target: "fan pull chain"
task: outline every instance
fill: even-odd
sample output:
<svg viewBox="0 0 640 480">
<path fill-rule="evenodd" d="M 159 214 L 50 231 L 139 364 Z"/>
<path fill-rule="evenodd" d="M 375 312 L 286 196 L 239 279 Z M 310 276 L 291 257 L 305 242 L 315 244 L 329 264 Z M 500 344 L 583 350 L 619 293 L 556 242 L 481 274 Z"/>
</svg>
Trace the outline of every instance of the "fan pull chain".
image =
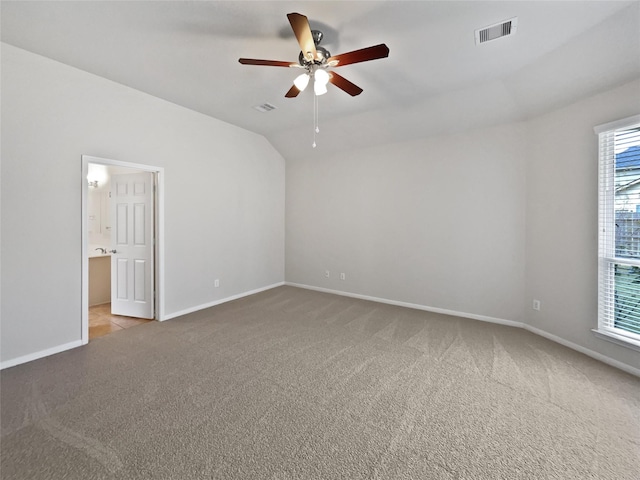
<svg viewBox="0 0 640 480">
<path fill-rule="evenodd" d="M 319 118 L 318 115 L 319 109 L 318 96 L 316 95 L 314 95 L 315 99 L 315 133 L 319 133 L 318 118 Z"/>
<path fill-rule="evenodd" d="M 316 143 L 316 133 L 319 133 L 318 122 L 318 102 L 317 95 L 313 94 L 314 102 L 314 106 L 313 111 L 314 119 L 313 117 L 314 122 L 314 126 L 313 139 L 312 148 L 316 148 L 317 144 Z"/>
</svg>

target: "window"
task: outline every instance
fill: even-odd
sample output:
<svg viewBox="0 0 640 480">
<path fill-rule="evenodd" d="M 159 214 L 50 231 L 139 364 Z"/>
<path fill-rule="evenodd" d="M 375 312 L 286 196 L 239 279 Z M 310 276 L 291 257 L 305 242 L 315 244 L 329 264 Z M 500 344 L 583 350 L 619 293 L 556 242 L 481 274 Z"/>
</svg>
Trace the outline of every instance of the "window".
<svg viewBox="0 0 640 480">
<path fill-rule="evenodd" d="M 599 262 L 598 333 L 611 337 L 631 346 L 640 347 L 640 115 L 595 128 L 599 138 Z"/>
</svg>

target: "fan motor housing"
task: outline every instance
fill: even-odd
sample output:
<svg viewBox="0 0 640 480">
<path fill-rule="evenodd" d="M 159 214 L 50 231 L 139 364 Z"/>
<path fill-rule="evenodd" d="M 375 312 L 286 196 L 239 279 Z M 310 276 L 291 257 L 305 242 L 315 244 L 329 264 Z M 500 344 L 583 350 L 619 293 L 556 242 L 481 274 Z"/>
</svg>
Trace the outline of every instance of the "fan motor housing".
<svg viewBox="0 0 640 480">
<path fill-rule="evenodd" d="M 312 37 L 315 45 L 317 47 L 321 42 L 323 38 L 323 32 L 318 30 L 311 30 Z"/>
<path fill-rule="evenodd" d="M 299 63 L 301 66 L 308 67 L 312 65 L 320 65 L 325 64 L 328 59 L 331 55 L 329 51 L 323 47 L 319 46 L 323 38 L 323 32 L 318 30 L 311 30 L 312 37 L 313 39 L 317 54 L 315 59 L 312 61 L 307 59 L 303 51 L 301 51 L 299 55 Z"/>
<path fill-rule="evenodd" d="M 312 61 L 307 59 L 302 51 L 299 54 L 299 62 L 301 66 L 307 67 L 313 64 L 319 65 L 324 64 L 331 55 L 329 51 L 323 47 L 319 46 L 316 46 L 316 50 L 317 54 L 316 59 Z"/>
</svg>

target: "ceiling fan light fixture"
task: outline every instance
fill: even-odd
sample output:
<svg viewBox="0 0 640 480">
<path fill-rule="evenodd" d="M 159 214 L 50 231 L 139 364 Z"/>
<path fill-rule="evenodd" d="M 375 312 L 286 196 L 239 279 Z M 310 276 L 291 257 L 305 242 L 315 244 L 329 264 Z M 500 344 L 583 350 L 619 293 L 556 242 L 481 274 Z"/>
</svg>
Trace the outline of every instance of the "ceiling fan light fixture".
<svg viewBox="0 0 640 480">
<path fill-rule="evenodd" d="M 326 84 L 317 81 L 315 82 L 314 83 L 314 91 L 316 96 L 319 96 L 324 94 L 327 93 L 327 89 Z"/>
<path fill-rule="evenodd" d="M 252 65 L 286 67 L 295 67 L 304 69 L 305 73 L 295 78 L 294 83 L 286 93 L 285 98 L 295 98 L 305 89 L 312 77 L 314 81 L 314 138 L 313 147 L 316 147 L 315 134 L 319 132 L 318 125 L 318 101 L 317 97 L 327 93 L 327 84 L 330 82 L 335 86 L 353 97 L 362 93 L 362 89 L 333 71 L 329 74 L 325 69 L 389 57 L 389 49 L 385 44 L 381 44 L 352 51 L 334 56 L 324 47 L 319 46 L 323 36 L 322 32 L 317 30 L 311 30 L 308 18 L 302 14 L 293 12 L 286 15 L 300 47 L 298 58 L 298 63 L 275 60 L 240 58 L 239 62 L 244 65 Z"/>
<path fill-rule="evenodd" d="M 320 84 L 325 85 L 328 83 L 329 79 L 329 75 L 326 70 L 320 69 L 319 69 L 315 71 L 314 75 L 315 79 L 315 83 L 322 83 Z"/>
<path fill-rule="evenodd" d="M 309 82 L 310 76 L 306 73 L 304 73 L 300 75 L 294 80 L 294 84 L 299 91 L 304 91 L 307 86 Z"/>
<path fill-rule="evenodd" d="M 329 81 L 329 75 L 326 70 L 322 69 L 317 69 L 314 73 L 314 91 L 317 96 L 327 93 L 327 86 L 326 86 Z"/>
</svg>

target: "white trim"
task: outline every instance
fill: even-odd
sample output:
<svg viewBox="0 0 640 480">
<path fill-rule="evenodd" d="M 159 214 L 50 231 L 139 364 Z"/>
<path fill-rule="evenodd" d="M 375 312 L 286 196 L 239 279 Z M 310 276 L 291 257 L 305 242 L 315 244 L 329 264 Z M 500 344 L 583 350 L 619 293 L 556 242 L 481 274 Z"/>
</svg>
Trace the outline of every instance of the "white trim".
<svg viewBox="0 0 640 480">
<path fill-rule="evenodd" d="M 88 242 L 88 185 L 87 181 L 89 161 L 85 161 L 85 156 L 82 156 L 81 171 L 82 186 L 81 193 L 81 287 L 81 337 L 80 341 L 83 346 L 89 342 L 89 323 L 88 319 L 89 299 L 89 277 Z"/>
<path fill-rule="evenodd" d="M 40 351 L 7 360 L 0 363 L 0 370 L 35 360 L 62 352 L 68 350 L 82 346 L 83 344 L 81 340 L 78 340 L 53 347 Z"/>
<path fill-rule="evenodd" d="M 156 257 L 158 260 L 155 265 L 156 279 L 156 296 L 155 300 L 156 308 L 156 319 L 162 322 L 165 318 L 165 293 L 164 289 L 165 281 L 165 252 L 164 248 L 165 228 L 164 214 L 165 216 L 164 199 L 164 194 L 165 190 L 164 181 L 164 169 L 160 168 L 156 170 L 156 230 Z"/>
<path fill-rule="evenodd" d="M 596 337 L 604 340 L 609 341 L 618 345 L 638 351 L 640 351 L 640 341 L 606 330 L 592 329 L 592 331 Z"/>
<path fill-rule="evenodd" d="M 83 161 L 85 158 L 87 163 L 94 163 L 106 165 L 123 167 L 141 170 L 146 171 L 157 172 L 165 170 L 163 167 L 159 167 L 146 164 L 142 164 L 129 162 L 86 155 L 82 155 Z"/>
<path fill-rule="evenodd" d="M 289 282 L 285 282 L 285 285 L 361 299 L 432 312 L 456 316 L 525 329 L 530 332 L 543 337 L 609 365 L 636 376 L 640 378 L 640 369 L 631 366 L 586 348 L 557 336 L 524 323 L 480 315 L 466 313 L 404 302 L 395 301 L 382 298 L 345 292 Z"/>
<path fill-rule="evenodd" d="M 344 296 L 370 301 L 426 311 L 442 314 L 472 319 L 492 323 L 522 328 L 523 324 L 520 322 L 464 312 L 455 311 L 451 310 L 411 303 L 392 300 L 384 298 L 370 296 L 318 287 L 308 285 L 289 282 L 285 282 L 285 285 Z"/>
<path fill-rule="evenodd" d="M 636 376 L 640 378 L 640 369 L 631 366 L 584 347 L 542 330 L 525 324 L 524 328 L 532 333 L 536 334 L 574 350 L 584 354 L 592 358 Z"/>
<path fill-rule="evenodd" d="M 604 257 L 600 257 L 600 259 L 606 262 L 610 263 L 614 263 L 627 265 L 634 266 L 640 266 L 640 260 L 636 260 L 631 258 L 622 257 L 614 258 L 606 257 L 602 256 Z"/>
<path fill-rule="evenodd" d="M 616 129 L 623 128 L 637 124 L 640 124 L 640 115 L 635 115 L 626 118 L 604 124 L 600 125 L 594 127 L 594 132 L 597 134 Z"/>
<path fill-rule="evenodd" d="M 285 285 L 285 282 L 280 282 L 253 290 L 245 292 L 228 297 L 185 309 L 165 315 L 162 320 L 168 320 L 191 313 L 235 300 L 258 293 Z"/>
<path fill-rule="evenodd" d="M 83 340 L 77 340 L 68 343 L 29 354 L 4 361 L 0 363 L 0 370 L 22 364 L 55 354 L 84 345 Z M 165 317 L 161 320 L 167 320 L 224 303 L 248 296 L 285 285 L 285 282 L 280 282 L 271 285 L 246 292 L 188 309 L 163 316 Z"/>
<path fill-rule="evenodd" d="M 485 316 L 437 308 L 416 304 L 357 294 L 290 282 L 279 282 L 274 284 L 191 308 L 165 315 L 162 321 L 174 318 L 241 298 L 285 285 L 295 287 L 393 305 L 420 310 L 462 317 L 525 329 L 525 330 L 576 351 L 640 378 L 640 369 L 631 366 L 586 348 L 545 331 L 524 323 Z M 82 341 L 76 341 L 12 359 L 0 363 L 0 370 L 58 353 L 83 345 Z M 594 334 L 601 338 L 604 333 L 593 329 Z"/>
<path fill-rule="evenodd" d="M 157 185 L 156 198 L 156 253 L 156 292 L 155 296 L 156 306 L 155 319 L 164 320 L 165 303 L 164 286 L 164 265 L 165 261 L 164 254 L 164 168 L 156 166 L 134 163 L 85 155 L 81 155 L 82 171 L 81 242 L 82 259 L 81 280 L 82 285 L 81 314 L 81 344 L 87 344 L 89 340 L 88 327 L 88 267 L 87 244 L 88 240 L 87 229 L 87 206 L 88 186 L 87 182 L 88 164 L 92 163 L 104 165 L 124 167 L 155 173 Z"/>
</svg>

